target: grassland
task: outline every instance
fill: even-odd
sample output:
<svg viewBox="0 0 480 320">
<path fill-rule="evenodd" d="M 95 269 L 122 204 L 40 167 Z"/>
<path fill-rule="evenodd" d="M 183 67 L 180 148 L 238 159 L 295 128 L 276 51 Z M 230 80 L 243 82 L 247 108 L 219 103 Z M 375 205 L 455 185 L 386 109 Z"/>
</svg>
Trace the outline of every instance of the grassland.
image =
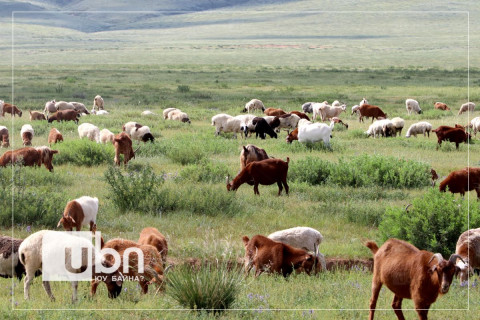
<svg viewBox="0 0 480 320">
<path fill-rule="evenodd" d="M 22 124 L 29 123 L 27 110 L 42 110 L 45 102 L 52 99 L 83 102 L 88 106 L 98 92 L 104 97 L 109 116 L 83 116 L 79 123 L 88 122 L 117 133 L 126 121 L 136 121 L 149 126 L 157 139 L 154 144 L 143 144 L 132 166 L 150 165 L 155 173 L 166 178 L 161 187 L 168 205 L 153 212 L 138 210 L 120 211 L 113 202 L 104 175 L 114 158 L 90 166 L 61 162 L 62 155 L 94 142 L 67 142 L 78 139 L 77 126 L 71 123 L 32 122 L 35 132 L 34 145 L 46 145 L 49 128 L 54 126 L 62 132 L 66 142 L 58 146 L 60 153 L 54 160 L 55 172 L 51 174 L 44 169 L 22 168 L 18 172 L 21 182 L 48 199 L 64 201 L 83 195 L 95 195 L 101 200 L 97 223 L 105 238 L 121 237 L 135 240 L 143 226 L 155 226 L 168 237 L 170 262 L 181 263 L 189 258 L 235 260 L 244 255 L 241 236 L 267 233 L 298 225 L 308 225 L 321 231 L 325 238 L 320 250 L 328 257 L 369 258 L 371 253 L 361 244 L 364 239 L 381 240 L 377 227 L 387 207 L 403 207 L 426 192 L 427 188 L 351 187 L 332 184 L 313 186 L 303 182 L 290 181 L 291 195 L 276 197 L 277 186 L 260 186 L 261 196 L 254 196 L 251 186 L 243 186 L 235 193 L 227 193 L 224 183 L 225 172 L 233 176 L 238 172 L 240 147 L 251 142 L 277 158 L 291 157 L 291 168 L 307 157 L 319 158 L 334 163 L 364 154 L 372 154 L 422 162 L 432 166 L 442 176 L 467 165 L 479 165 L 479 140 L 456 149 L 448 144 L 436 151 L 436 137 L 368 139 L 362 135 L 370 123 L 361 123 L 348 112 L 341 117 L 350 125 L 347 131 L 337 126 L 333 133 L 332 152 L 320 146 L 306 147 L 295 142 L 289 146 L 284 140 L 285 132 L 277 140 L 235 139 L 229 134 L 216 137 L 209 118 L 218 113 L 239 114 L 245 103 L 253 97 L 261 99 L 267 107 L 280 107 L 286 110 L 298 110 L 305 101 L 341 100 L 352 106 L 365 97 L 372 103 L 381 106 L 391 117 L 400 116 L 406 120 L 405 131 L 412 122 L 428 120 L 433 126 L 463 124 L 477 114 L 456 116 L 458 107 L 467 100 L 467 72 L 463 69 L 445 70 L 434 68 L 391 68 L 377 69 L 204 65 L 108 65 L 76 66 L 39 65 L 16 67 L 14 75 L 15 102 L 26 114 L 21 118 L 1 118 L 0 124 L 10 127 L 10 140 L 15 149 L 21 146 L 19 131 Z M 294 316 L 327 319 L 353 319 L 366 316 L 367 312 L 353 309 L 367 309 L 370 290 L 370 273 L 359 270 L 323 274 L 317 277 L 296 276 L 286 281 L 276 277 L 246 278 L 235 308 L 255 310 L 226 312 L 222 318 L 289 318 Z M 80 302 L 74 305 L 70 303 L 70 286 L 62 282 L 51 287 L 58 300 L 50 304 L 37 278 L 32 288 L 32 301 L 23 301 L 23 284 L 1 279 L 2 315 L 17 318 L 112 317 L 151 318 L 188 318 L 194 314 L 183 311 L 77 311 L 73 313 L 46 311 L 10 311 L 12 300 L 15 308 L 26 309 L 60 308 L 73 309 L 179 309 L 174 300 L 165 295 L 141 297 L 135 283 L 126 283 L 126 290 L 116 301 L 107 300 L 104 286 L 94 300 L 88 297 L 86 283 L 80 286 Z M 476 283 L 471 287 L 468 306 L 467 288 L 454 284 L 450 292 L 433 306 L 439 309 L 464 309 L 470 307 L 471 311 L 433 311 L 433 318 L 464 319 L 478 313 L 479 292 Z M 44 212 L 38 220 L 14 221 L 13 229 L 8 223 L 1 226 L 1 233 L 23 238 L 32 232 L 45 228 L 53 229 L 64 205 L 58 204 L 58 212 Z M 168 107 L 178 107 L 190 115 L 191 125 L 162 120 L 161 111 Z M 417 99 L 424 111 L 423 115 L 406 116 L 404 100 L 408 97 Z M 443 101 L 453 108 L 453 113 L 432 110 L 435 101 Z M 391 294 L 384 290 L 378 308 L 390 309 Z M 479 101 L 480 90 L 475 86 L 470 89 L 470 101 Z M 0 96 L 9 96 L 11 87 L 3 84 L 0 88 Z M 142 117 L 140 113 L 147 109 L 159 114 L 153 117 Z M 393 311 L 387 310 L 379 314 L 381 318 L 393 319 Z M 107 145 L 98 147 L 109 155 L 113 155 L 113 146 Z M 1 218 L 10 217 L 10 208 L 1 208 Z M 203 179 L 194 172 L 204 172 L 207 167 L 212 168 Z M 271 309 L 306 309 L 299 311 L 267 311 Z M 478 79 L 478 71 L 470 70 L 471 78 Z M 476 205 L 473 192 L 471 205 Z M 412 304 L 407 302 L 404 308 L 411 308 Z M 211 316 L 201 313 L 200 318 Z M 415 317 L 411 310 L 407 316 Z"/>
</svg>

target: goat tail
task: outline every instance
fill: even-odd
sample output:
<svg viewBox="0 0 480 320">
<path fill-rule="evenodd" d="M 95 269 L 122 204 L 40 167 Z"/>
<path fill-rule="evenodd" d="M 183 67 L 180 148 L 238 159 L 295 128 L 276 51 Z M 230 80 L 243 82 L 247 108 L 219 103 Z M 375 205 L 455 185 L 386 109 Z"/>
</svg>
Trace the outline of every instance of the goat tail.
<svg viewBox="0 0 480 320">
<path fill-rule="evenodd" d="M 289 161 L 289 157 L 287 157 L 286 162 L 288 165 Z"/>
<path fill-rule="evenodd" d="M 245 247 L 248 245 L 249 239 L 247 236 L 243 236 L 242 239 Z"/>
<path fill-rule="evenodd" d="M 377 244 L 373 241 L 367 241 L 365 244 L 365 246 L 369 248 L 372 252 L 374 254 L 376 254 L 379 248 Z"/>
<path fill-rule="evenodd" d="M 23 252 L 19 257 L 20 262 L 24 265 L 25 265 L 25 256 Z"/>
</svg>

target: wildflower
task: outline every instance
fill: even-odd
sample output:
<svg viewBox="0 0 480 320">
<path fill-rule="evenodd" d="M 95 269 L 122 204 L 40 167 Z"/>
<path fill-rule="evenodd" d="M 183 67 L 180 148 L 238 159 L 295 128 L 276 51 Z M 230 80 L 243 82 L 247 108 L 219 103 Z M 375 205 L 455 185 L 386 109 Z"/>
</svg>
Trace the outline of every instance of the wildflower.
<svg viewBox="0 0 480 320">
<path fill-rule="evenodd" d="M 31 226 L 30 225 L 26 227 L 26 230 L 29 234 L 31 231 Z"/>
</svg>

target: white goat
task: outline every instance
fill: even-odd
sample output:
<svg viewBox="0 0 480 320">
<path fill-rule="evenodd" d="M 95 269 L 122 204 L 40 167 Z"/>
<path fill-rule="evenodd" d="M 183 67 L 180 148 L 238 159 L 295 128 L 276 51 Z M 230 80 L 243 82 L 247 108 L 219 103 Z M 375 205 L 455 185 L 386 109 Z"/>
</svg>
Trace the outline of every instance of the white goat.
<svg viewBox="0 0 480 320">
<path fill-rule="evenodd" d="M 321 113 L 321 109 L 322 109 L 329 104 L 327 103 L 329 102 L 325 101 L 321 103 L 313 103 L 312 106 L 313 115 L 312 117 L 312 121 L 315 121 Z"/>
<path fill-rule="evenodd" d="M 322 122 L 323 121 L 327 120 L 325 119 L 330 119 L 334 117 L 338 117 L 339 116 L 341 112 L 346 112 L 346 106 L 344 103 L 343 105 L 339 105 L 335 106 L 325 105 L 320 109 Z"/>
<path fill-rule="evenodd" d="M 361 106 L 365 104 L 369 104 L 369 103 L 366 98 L 364 98 L 360 101 L 359 106 Z"/>
<path fill-rule="evenodd" d="M 78 131 L 80 139 L 81 138 L 86 137 L 90 140 L 95 142 L 100 143 L 100 132 L 98 127 L 92 124 L 88 123 L 82 123 L 82 124 L 78 126 Z"/>
<path fill-rule="evenodd" d="M 468 102 L 464 104 L 461 105 L 458 115 L 460 115 L 465 112 L 473 112 L 475 108 L 475 104 L 472 102 Z"/>
<path fill-rule="evenodd" d="M 355 114 L 356 112 L 358 115 L 358 110 L 360 107 L 359 105 L 355 105 L 351 107 L 352 112 L 351 115 Z"/>
<path fill-rule="evenodd" d="M 100 142 L 105 144 L 106 143 L 111 142 L 113 145 L 114 137 L 115 135 L 109 130 L 107 129 L 102 129 L 100 132 Z"/>
<path fill-rule="evenodd" d="M 412 135 L 416 137 L 417 135 L 418 134 L 422 134 L 422 132 L 424 136 L 428 135 L 429 138 L 429 134 L 432 129 L 432 125 L 430 123 L 423 121 L 424 122 L 420 122 L 412 124 L 408 130 L 406 134 L 407 139 L 408 138 Z"/>
<path fill-rule="evenodd" d="M 476 117 L 472 119 L 469 126 L 471 128 L 473 128 L 473 132 L 476 137 L 477 132 L 480 131 L 480 117 Z"/>
<path fill-rule="evenodd" d="M 318 141 L 323 141 L 324 145 L 330 148 L 330 143 L 331 133 L 334 127 L 334 122 L 332 121 L 329 126 L 323 123 L 318 123 L 304 124 L 309 120 L 303 119 L 299 121 L 298 134 L 298 141 L 301 143 L 314 143 Z"/>
<path fill-rule="evenodd" d="M 420 109 L 418 101 L 417 101 L 413 99 L 406 99 L 405 103 L 406 105 L 407 112 L 409 115 L 413 112 L 412 111 L 415 113 L 422 114 L 422 110 Z"/>
</svg>

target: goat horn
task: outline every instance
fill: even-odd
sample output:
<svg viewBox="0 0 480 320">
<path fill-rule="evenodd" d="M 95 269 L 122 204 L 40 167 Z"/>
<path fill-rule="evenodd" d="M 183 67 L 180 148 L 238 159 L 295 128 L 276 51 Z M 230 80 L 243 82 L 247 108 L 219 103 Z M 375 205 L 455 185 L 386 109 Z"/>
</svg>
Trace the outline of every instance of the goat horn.
<svg viewBox="0 0 480 320">
<path fill-rule="evenodd" d="M 412 204 L 408 204 L 405 209 L 406 212 L 408 213 L 409 212 L 408 209 L 411 205 L 412 207 Z"/>
<path fill-rule="evenodd" d="M 229 180 L 230 176 L 228 174 L 226 177 L 226 184 L 229 184 Z"/>
<path fill-rule="evenodd" d="M 449 259 L 449 262 L 453 263 L 454 264 L 455 264 L 457 259 L 460 259 L 464 264 L 465 262 L 461 256 L 457 254 L 452 254 Z"/>
<path fill-rule="evenodd" d="M 139 150 L 141 146 L 138 147 L 138 148 L 134 150 L 134 154 Z"/>
<path fill-rule="evenodd" d="M 439 253 L 435 253 L 431 258 L 428 263 L 430 263 L 434 258 L 438 258 L 436 259 L 440 262 L 444 260 L 443 256 Z"/>
</svg>

